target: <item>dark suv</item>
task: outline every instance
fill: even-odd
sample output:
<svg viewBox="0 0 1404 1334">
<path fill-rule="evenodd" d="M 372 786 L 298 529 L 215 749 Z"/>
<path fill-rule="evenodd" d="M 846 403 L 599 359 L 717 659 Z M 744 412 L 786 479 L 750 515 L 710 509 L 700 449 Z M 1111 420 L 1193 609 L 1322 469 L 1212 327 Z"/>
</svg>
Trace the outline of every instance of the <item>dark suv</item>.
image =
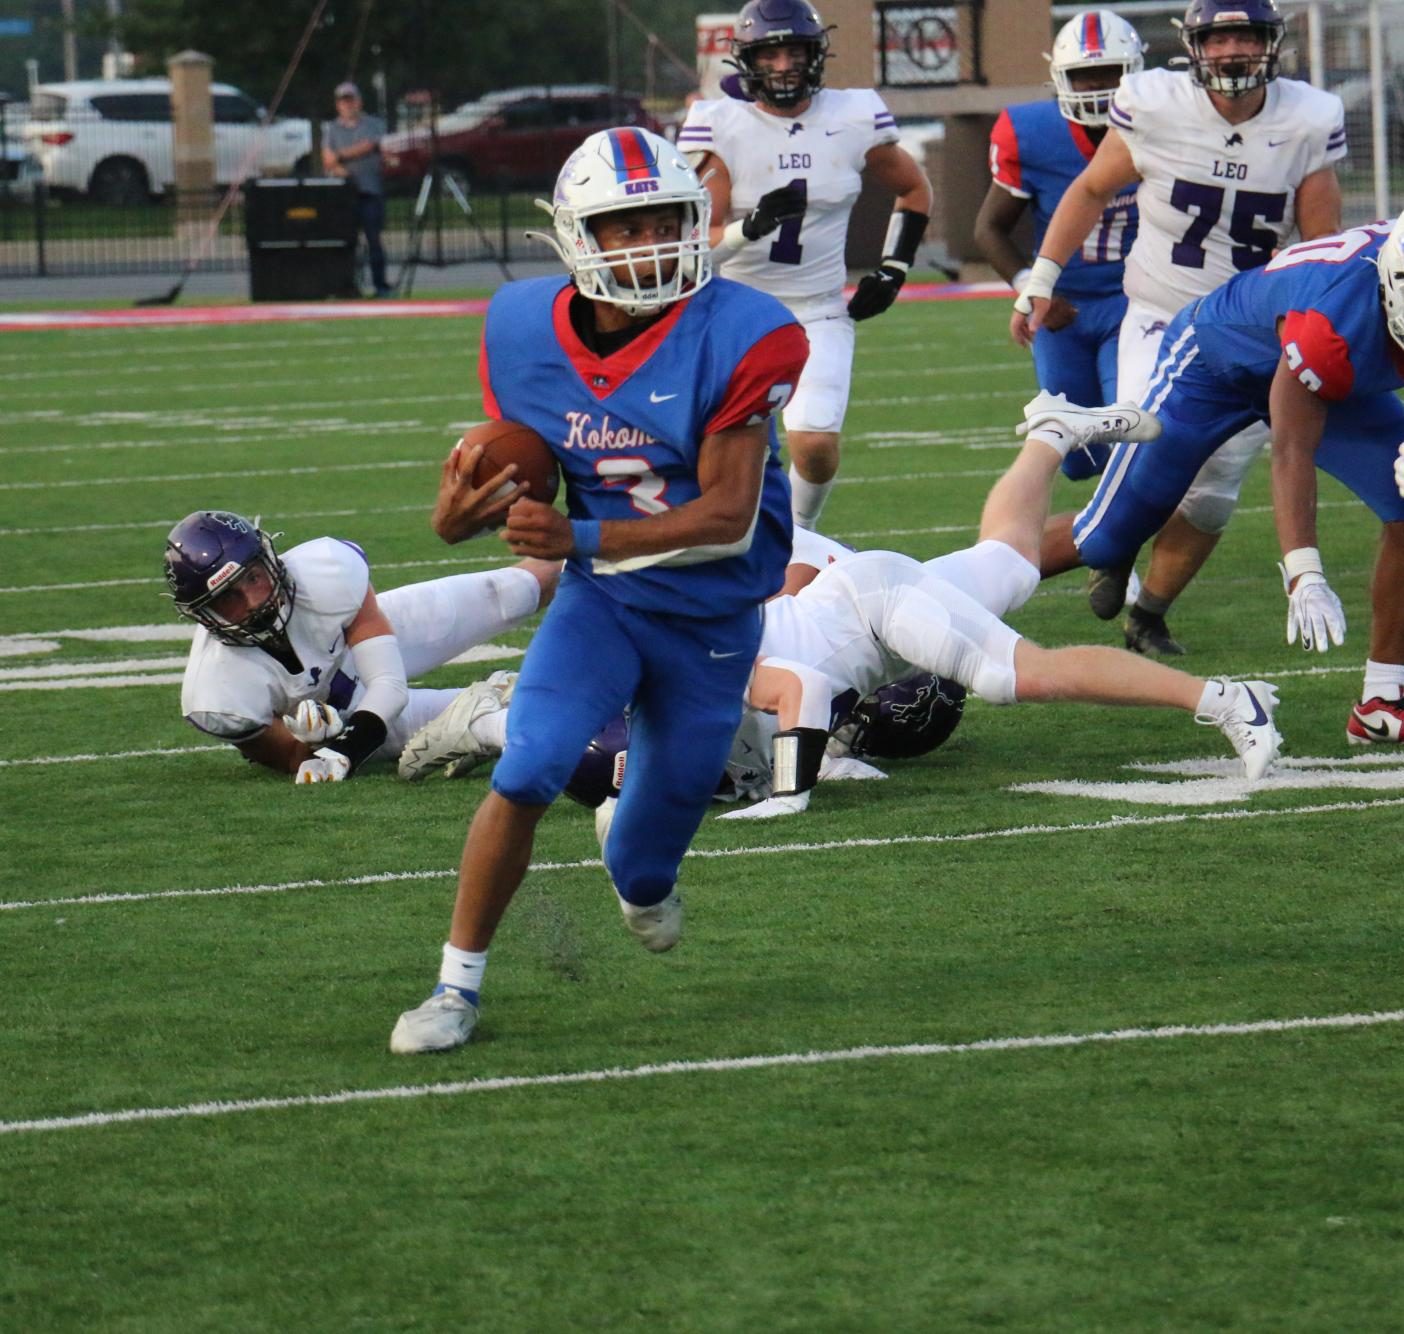
<svg viewBox="0 0 1404 1334">
<path fill-rule="evenodd" d="M 469 103 L 438 119 L 438 150 L 441 167 L 470 186 L 549 188 L 568 155 L 591 133 L 619 125 L 635 125 L 660 134 L 661 128 L 636 96 L 614 93 L 603 84 L 510 89 L 487 95 L 481 102 Z M 414 187 L 431 166 L 432 138 L 428 125 L 386 136 L 382 143 L 386 180 L 391 186 Z"/>
</svg>

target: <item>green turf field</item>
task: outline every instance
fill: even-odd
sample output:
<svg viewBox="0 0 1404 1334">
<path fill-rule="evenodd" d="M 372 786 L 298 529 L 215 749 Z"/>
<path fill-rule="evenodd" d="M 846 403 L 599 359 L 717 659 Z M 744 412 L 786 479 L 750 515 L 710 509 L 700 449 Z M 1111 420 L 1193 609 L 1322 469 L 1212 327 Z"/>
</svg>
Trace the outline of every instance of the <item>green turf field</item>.
<svg viewBox="0 0 1404 1334">
<path fill-rule="evenodd" d="M 176 685 L 184 651 L 158 575 L 165 530 L 195 507 L 259 513 L 285 546 L 330 532 L 366 547 L 378 589 L 504 559 L 495 538 L 448 549 L 426 523 L 442 455 L 480 411 L 474 366 L 479 322 L 438 320 L 0 335 L 0 786 L 5 842 L 0 870 L 0 1328 L 17 1331 L 372 1330 L 1386 1330 L 1400 1327 L 1403 1041 L 1397 845 L 1404 757 L 1350 752 L 1343 729 L 1364 660 L 1375 521 L 1324 478 L 1321 548 L 1351 621 L 1348 643 L 1322 659 L 1288 647 L 1263 466 L 1220 552 L 1171 619 L 1195 670 L 1276 680 L 1290 766 L 1260 790 L 1182 804 L 1227 765 L 1224 738 L 1176 713 L 972 705 L 949 745 L 878 784 L 823 784 L 805 816 L 760 824 L 705 823 L 684 869 L 688 930 L 673 954 L 649 956 L 626 935 L 598 861 L 589 812 L 565 803 L 543 821 L 532 870 L 494 946 L 478 1040 L 445 1058 L 391 1057 L 389 1028 L 434 982 L 464 824 L 486 781 L 403 785 L 389 771 L 307 789 L 250 768 L 182 723 Z M 927 557 L 971 541 L 984 492 L 1013 455 L 1010 428 L 1033 385 L 1028 361 L 1007 342 L 1002 301 L 900 306 L 862 328 L 843 476 L 825 518 L 834 536 Z M 1070 576 L 1048 583 L 1014 623 L 1042 643 L 1115 642 Z M 513 663 L 509 657 L 432 676 L 447 686 Z"/>
</svg>

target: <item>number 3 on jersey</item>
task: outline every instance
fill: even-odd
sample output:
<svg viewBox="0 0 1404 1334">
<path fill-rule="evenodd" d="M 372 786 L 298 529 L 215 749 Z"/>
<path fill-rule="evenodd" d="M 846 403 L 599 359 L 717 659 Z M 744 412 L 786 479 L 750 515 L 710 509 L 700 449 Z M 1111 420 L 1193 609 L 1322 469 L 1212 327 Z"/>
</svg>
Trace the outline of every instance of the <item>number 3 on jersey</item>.
<svg viewBox="0 0 1404 1334">
<path fill-rule="evenodd" d="M 645 458 L 624 456 L 601 459 L 596 462 L 596 472 L 604 481 L 606 486 L 623 486 L 627 489 L 632 506 L 641 513 L 648 516 L 665 513 L 670 507 L 662 500 L 668 483 L 650 468 Z"/>
</svg>

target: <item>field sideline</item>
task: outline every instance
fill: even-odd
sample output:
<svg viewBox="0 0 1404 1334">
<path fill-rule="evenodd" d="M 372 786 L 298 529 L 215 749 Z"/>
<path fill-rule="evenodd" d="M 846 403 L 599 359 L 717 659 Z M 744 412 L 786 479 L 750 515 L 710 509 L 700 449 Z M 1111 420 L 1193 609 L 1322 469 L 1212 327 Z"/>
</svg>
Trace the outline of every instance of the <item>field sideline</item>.
<svg viewBox="0 0 1404 1334">
<path fill-rule="evenodd" d="M 1255 469 L 1229 536 L 1172 619 L 1193 672 L 1267 677 L 1280 685 L 1287 762 L 1257 791 L 1236 781 L 1218 732 L 1151 711 L 972 704 L 950 744 L 879 783 L 822 785 L 805 816 L 764 825 L 705 822 L 683 872 L 688 932 L 672 955 L 649 957 L 622 930 L 585 811 L 565 803 L 543 821 L 531 871 L 492 952 L 479 1041 L 447 1058 L 396 1059 L 384 1047 L 394 1018 L 433 982 L 464 824 L 484 780 L 409 786 L 380 771 L 339 787 L 297 789 L 199 738 L 178 716 L 182 631 L 161 595 L 160 550 L 168 526 L 199 506 L 259 513 L 284 546 L 329 532 L 366 547 L 378 589 L 503 560 L 494 538 L 446 549 L 427 528 L 439 460 L 480 409 L 473 363 L 480 319 L 448 318 L 10 332 L 0 337 L 6 404 L 0 441 L 0 737 L 0 958 L 11 1020 L 0 1031 L 0 1324 L 23 1330 L 429 1329 L 451 1321 L 493 1331 L 585 1327 L 680 1329 L 1387 1329 L 1397 1325 L 1403 1096 L 1397 838 L 1404 755 L 1349 750 L 1343 728 L 1364 659 L 1376 524 L 1352 496 L 1322 478 L 1322 550 L 1351 622 L 1347 645 L 1322 658 L 1287 649 L 1265 466 Z M 825 518 L 832 535 L 925 558 L 971 540 L 984 493 L 1014 452 L 1013 422 L 1033 386 L 1028 361 L 1005 339 L 1003 302 L 905 303 L 862 328 L 842 479 Z M 1040 643 L 1115 642 L 1070 575 L 1045 585 L 1014 623 Z M 462 684 L 518 660 L 525 630 L 429 679 Z"/>
</svg>

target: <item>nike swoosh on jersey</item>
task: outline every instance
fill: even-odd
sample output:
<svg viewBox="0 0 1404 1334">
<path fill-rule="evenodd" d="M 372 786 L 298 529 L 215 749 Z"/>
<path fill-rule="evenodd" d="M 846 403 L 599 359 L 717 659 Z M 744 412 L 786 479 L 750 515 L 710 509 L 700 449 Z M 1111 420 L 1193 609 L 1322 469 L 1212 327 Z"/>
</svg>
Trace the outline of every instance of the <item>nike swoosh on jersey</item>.
<svg viewBox="0 0 1404 1334">
<path fill-rule="evenodd" d="M 709 652 L 709 657 L 714 660 L 719 660 L 728 659 L 739 655 L 742 650 L 737 650 L 723 653 L 719 653 L 712 648 Z"/>
<path fill-rule="evenodd" d="M 659 404 L 677 398 L 679 393 L 660 395 L 654 391 L 650 391 L 650 402 L 654 404 Z"/>
<path fill-rule="evenodd" d="M 835 130 L 826 130 L 825 133 L 826 137 L 832 137 L 843 132 L 842 128 Z"/>
<path fill-rule="evenodd" d="M 1274 148 L 1282 145 L 1290 141 L 1289 139 L 1275 140 L 1267 139 L 1267 146 L 1270 148 Z"/>
</svg>

